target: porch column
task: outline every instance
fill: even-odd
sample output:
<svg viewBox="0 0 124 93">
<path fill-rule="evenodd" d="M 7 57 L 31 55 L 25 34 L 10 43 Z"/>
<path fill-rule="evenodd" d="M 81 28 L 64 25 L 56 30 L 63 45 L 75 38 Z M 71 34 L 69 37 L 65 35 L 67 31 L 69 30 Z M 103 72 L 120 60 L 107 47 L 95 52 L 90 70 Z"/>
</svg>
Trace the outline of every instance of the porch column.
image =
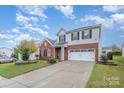
<svg viewBox="0 0 124 93">
<path fill-rule="evenodd" d="M 56 58 L 56 55 L 55 48 L 53 49 L 54 53 L 53 51 L 53 57 Z"/>
<path fill-rule="evenodd" d="M 64 60 L 64 47 L 62 45 L 61 50 L 61 60 Z"/>
</svg>

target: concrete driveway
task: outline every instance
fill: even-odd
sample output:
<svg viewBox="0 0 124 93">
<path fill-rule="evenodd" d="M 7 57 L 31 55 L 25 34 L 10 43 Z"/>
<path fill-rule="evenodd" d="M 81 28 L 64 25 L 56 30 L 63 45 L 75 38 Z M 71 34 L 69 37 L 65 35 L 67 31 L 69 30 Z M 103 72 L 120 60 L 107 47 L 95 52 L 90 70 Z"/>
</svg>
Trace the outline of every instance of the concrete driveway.
<svg viewBox="0 0 124 93">
<path fill-rule="evenodd" d="M 47 67 L 30 72 L 16 77 L 11 79 L 9 79 L 10 83 L 10 84 L 3 87 L 28 87 L 35 88 L 33 87 L 40 88 L 81 88 L 85 87 L 86 83 L 88 80 L 94 64 L 96 62 L 81 62 L 67 61 L 63 61 L 65 62 L 61 62 Z"/>
</svg>

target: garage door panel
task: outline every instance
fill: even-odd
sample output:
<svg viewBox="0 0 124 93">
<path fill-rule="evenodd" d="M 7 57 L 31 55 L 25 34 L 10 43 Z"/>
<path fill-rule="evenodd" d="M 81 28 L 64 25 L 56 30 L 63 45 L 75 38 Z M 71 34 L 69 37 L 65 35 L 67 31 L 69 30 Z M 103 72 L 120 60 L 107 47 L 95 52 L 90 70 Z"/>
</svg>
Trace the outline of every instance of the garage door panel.
<svg viewBox="0 0 124 93">
<path fill-rule="evenodd" d="M 68 56 L 69 60 L 78 60 L 91 61 L 95 61 L 95 53 L 93 52 L 70 52 Z"/>
</svg>

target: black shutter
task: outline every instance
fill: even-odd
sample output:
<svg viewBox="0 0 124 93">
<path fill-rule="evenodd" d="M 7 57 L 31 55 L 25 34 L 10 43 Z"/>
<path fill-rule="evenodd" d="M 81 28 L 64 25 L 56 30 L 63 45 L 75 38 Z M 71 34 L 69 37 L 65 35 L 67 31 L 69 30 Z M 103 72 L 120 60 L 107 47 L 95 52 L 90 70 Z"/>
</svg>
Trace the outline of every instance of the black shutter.
<svg viewBox="0 0 124 93">
<path fill-rule="evenodd" d="M 47 55 L 48 49 L 46 49 L 46 57 Z"/>
<path fill-rule="evenodd" d="M 92 38 L 92 30 L 91 28 L 89 32 L 90 36 L 89 38 Z"/>
<path fill-rule="evenodd" d="M 79 41 L 79 32 L 77 32 L 77 38 Z"/>
<path fill-rule="evenodd" d="M 66 40 L 66 36 L 64 34 L 64 43 Z"/>
<path fill-rule="evenodd" d="M 71 40 L 73 40 L 73 33 L 71 33 Z"/>
<path fill-rule="evenodd" d="M 43 56 L 45 56 L 45 49 L 43 52 Z"/>
<path fill-rule="evenodd" d="M 59 38 L 59 42 L 61 42 L 60 39 L 60 35 Z"/>
<path fill-rule="evenodd" d="M 82 39 L 84 39 L 84 31 L 82 31 Z"/>
</svg>

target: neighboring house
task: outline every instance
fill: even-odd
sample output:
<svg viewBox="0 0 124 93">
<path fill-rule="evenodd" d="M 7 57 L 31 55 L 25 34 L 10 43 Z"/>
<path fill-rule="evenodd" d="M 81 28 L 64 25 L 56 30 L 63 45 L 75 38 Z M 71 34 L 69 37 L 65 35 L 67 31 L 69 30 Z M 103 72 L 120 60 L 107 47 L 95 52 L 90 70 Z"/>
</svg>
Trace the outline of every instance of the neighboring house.
<svg viewBox="0 0 124 93">
<path fill-rule="evenodd" d="M 99 58 L 101 54 L 101 25 L 97 25 L 93 26 L 89 26 L 76 29 L 68 31 L 62 28 L 58 31 L 57 36 L 57 40 L 53 40 L 46 38 L 43 42 L 40 48 L 40 59 L 44 59 L 47 60 L 51 57 L 59 59 L 60 61 L 67 60 L 75 60 L 90 61 L 94 62 L 92 61 L 98 62 Z"/>
<path fill-rule="evenodd" d="M 40 47 L 42 42 L 40 41 L 35 41 L 36 47 L 37 47 L 37 51 L 36 52 L 31 54 L 29 58 L 31 60 L 35 60 L 36 58 L 36 54 L 38 57 L 39 60 L 39 56 L 40 52 L 39 54 L 40 48 L 39 50 Z"/>
<path fill-rule="evenodd" d="M 13 53 L 13 49 L 4 47 L 3 47 L 1 48 L 0 49 L 0 55 L 4 57 L 11 57 L 12 53 Z"/>
<path fill-rule="evenodd" d="M 102 53 L 106 54 L 110 52 L 114 52 L 112 51 L 112 47 L 102 47 Z"/>
<path fill-rule="evenodd" d="M 122 46 L 122 57 L 124 57 L 124 43 Z"/>
</svg>

